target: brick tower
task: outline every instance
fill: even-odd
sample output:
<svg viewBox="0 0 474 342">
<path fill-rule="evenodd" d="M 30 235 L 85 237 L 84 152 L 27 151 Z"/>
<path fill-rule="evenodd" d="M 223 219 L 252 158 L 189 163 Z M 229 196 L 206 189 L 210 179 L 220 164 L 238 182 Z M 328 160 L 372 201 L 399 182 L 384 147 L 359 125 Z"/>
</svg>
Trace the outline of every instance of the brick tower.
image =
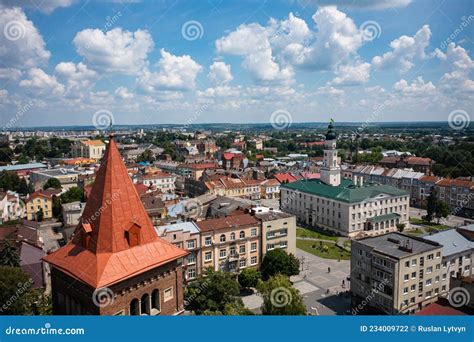
<svg viewBox="0 0 474 342">
<path fill-rule="evenodd" d="M 131 315 L 173 315 L 183 312 L 183 295 L 182 258 L 188 253 L 158 237 L 130 178 L 112 136 L 110 142 L 103 158 L 83 214 L 70 243 L 44 258 L 51 266 L 53 309 L 54 314 Z"/>
</svg>

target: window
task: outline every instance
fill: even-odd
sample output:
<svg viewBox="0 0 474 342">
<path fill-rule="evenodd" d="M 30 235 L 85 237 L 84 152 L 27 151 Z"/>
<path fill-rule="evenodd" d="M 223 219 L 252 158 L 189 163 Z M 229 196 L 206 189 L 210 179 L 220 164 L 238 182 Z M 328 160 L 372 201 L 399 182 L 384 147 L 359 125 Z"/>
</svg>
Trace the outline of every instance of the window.
<svg viewBox="0 0 474 342">
<path fill-rule="evenodd" d="M 160 293 L 158 289 L 154 289 L 151 296 L 151 308 L 159 311 L 160 309 Z"/>
<path fill-rule="evenodd" d="M 405 274 L 404 276 L 404 280 L 405 282 L 409 280 L 409 274 Z"/>
<path fill-rule="evenodd" d="M 187 277 L 188 279 L 192 279 L 196 278 L 196 269 L 194 268 L 190 268 L 192 269 L 188 269 Z"/>
<path fill-rule="evenodd" d="M 210 237 L 205 237 L 205 244 L 206 246 L 210 246 L 212 243 L 212 238 Z"/>
<path fill-rule="evenodd" d="M 252 242 L 251 245 L 251 252 L 255 252 L 257 249 L 257 244 L 256 242 Z"/>
<path fill-rule="evenodd" d="M 429 254 L 427 257 L 427 260 L 433 260 L 434 256 L 433 254 Z"/>
<path fill-rule="evenodd" d="M 205 261 L 211 261 L 212 259 L 212 252 L 206 252 L 205 255 Z"/>
<path fill-rule="evenodd" d="M 280 244 L 281 249 L 282 248 L 286 248 L 287 246 L 287 241 L 281 241 Z"/>
<path fill-rule="evenodd" d="M 426 286 L 431 286 L 432 284 L 432 279 L 427 279 L 426 282 Z"/>
<path fill-rule="evenodd" d="M 240 247 L 239 245 L 239 253 L 245 253 L 246 247 L 245 249 L 245 245 L 241 245 Z"/>
<path fill-rule="evenodd" d="M 169 287 L 171 288 L 165 289 L 164 294 L 164 302 L 166 302 L 172 299 L 173 299 L 174 296 L 173 291 L 173 287 Z"/>
<path fill-rule="evenodd" d="M 220 258 L 225 258 L 226 256 L 226 251 L 225 249 L 221 249 L 219 254 Z"/>
<path fill-rule="evenodd" d="M 235 240 L 235 233 L 231 233 L 230 236 L 230 240 L 233 241 Z"/>
<path fill-rule="evenodd" d="M 417 278 L 416 277 L 416 272 L 412 272 L 411 277 L 413 279 Z"/>
<path fill-rule="evenodd" d="M 428 274 L 432 273 L 433 269 L 433 267 L 431 266 L 427 268 L 426 273 L 427 274 Z"/>
<path fill-rule="evenodd" d="M 194 249 L 195 247 L 195 240 L 188 240 L 187 243 L 187 248 L 190 249 Z"/>
<path fill-rule="evenodd" d="M 221 235 L 220 236 L 220 242 L 225 242 L 226 240 L 226 238 L 224 234 L 223 234 Z"/>
<path fill-rule="evenodd" d="M 246 267 L 246 261 L 247 260 L 243 259 L 239 261 L 239 267 L 242 268 Z"/>
<path fill-rule="evenodd" d="M 187 257 L 187 261 L 188 265 L 191 265 L 196 263 L 196 255 L 194 253 L 190 253 Z"/>
<path fill-rule="evenodd" d="M 241 231 L 239 235 L 240 240 L 241 239 L 245 238 L 245 232 L 243 231 Z"/>
<path fill-rule="evenodd" d="M 257 236 L 257 228 L 252 228 L 251 231 L 251 235 L 252 237 Z"/>
<path fill-rule="evenodd" d="M 416 290 L 416 286 L 414 283 L 412 286 L 411 284 L 410 291 L 413 292 Z"/>
<path fill-rule="evenodd" d="M 403 295 L 404 293 L 405 295 L 408 294 L 408 287 L 405 287 L 403 291 Z"/>
<path fill-rule="evenodd" d="M 405 267 L 409 267 L 410 266 L 410 262 L 408 261 L 405 262 Z"/>
<path fill-rule="evenodd" d="M 251 265 L 253 265 L 257 264 L 257 257 L 255 256 L 253 257 L 251 257 Z"/>
<path fill-rule="evenodd" d="M 416 266 L 417 264 L 417 259 L 413 259 L 411 262 L 411 264 L 412 266 Z"/>
</svg>

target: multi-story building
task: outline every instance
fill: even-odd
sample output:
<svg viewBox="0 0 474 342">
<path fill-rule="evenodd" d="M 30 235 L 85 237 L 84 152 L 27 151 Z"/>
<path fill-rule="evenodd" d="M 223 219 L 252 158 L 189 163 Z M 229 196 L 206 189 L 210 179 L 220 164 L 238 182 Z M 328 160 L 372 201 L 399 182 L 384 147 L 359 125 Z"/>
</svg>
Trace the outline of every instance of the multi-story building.
<svg viewBox="0 0 474 342">
<path fill-rule="evenodd" d="M 277 180 L 273 178 L 265 180 L 260 183 L 261 189 L 261 198 L 269 199 L 278 198 L 279 198 L 280 194 L 280 182 Z"/>
<path fill-rule="evenodd" d="M 473 273 L 474 243 L 474 225 L 469 225 L 467 226 L 459 227 L 454 229 L 444 230 L 432 235 L 424 236 L 425 239 L 436 242 L 443 246 L 442 249 L 441 286 L 440 292 L 443 294 L 447 294 L 450 289 L 450 282 L 451 278 L 471 277 Z"/>
<path fill-rule="evenodd" d="M 409 192 L 391 186 L 365 182 L 363 178 L 354 175 L 352 180 L 346 179 L 341 179 L 341 169 L 338 162 L 336 146 L 336 136 L 331 122 L 326 135 L 326 143 L 324 153 L 323 165 L 320 171 L 320 179 L 304 179 L 289 183 L 281 184 L 281 191 L 280 208 L 284 211 L 296 215 L 297 219 L 310 225 L 333 231 L 344 236 L 353 237 L 360 235 L 376 235 L 396 231 L 398 224 L 404 224 L 406 229 L 409 225 Z"/>
<path fill-rule="evenodd" d="M 239 197 L 251 199 L 260 199 L 261 194 L 260 181 L 252 179 L 238 178 L 234 178 L 227 176 L 218 176 L 210 179 L 204 182 L 205 185 L 210 193 L 221 196 L 234 197 Z"/>
<path fill-rule="evenodd" d="M 285 250 L 289 254 L 296 254 L 296 216 L 266 207 L 256 207 L 251 209 L 251 213 L 256 219 L 260 221 L 261 227 L 261 246 L 260 250 L 261 252 L 260 259 L 262 260 L 266 253 L 271 250 L 280 248 Z"/>
<path fill-rule="evenodd" d="M 350 287 L 353 298 L 353 308 L 359 312 L 362 303 L 369 303 L 369 306 L 388 314 L 413 313 L 436 301 L 441 291 L 441 284 L 442 246 L 435 242 L 418 237 L 414 237 L 398 233 L 388 233 L 388 234 L 351 241 L 351 278 Z"/>
<path fill-rule="evenodd" d="M 436 183 L 437 196 L 441 200 L 447 202 L 451 210 L 451 213 L 455 215 L 461 215 L 470 217 L 474 217 L 474 181 L 463 179 L 442 179 Z"/>
<path fill-rule="evenodd" d="M 80 217 L 81 217 L 85 207 L 85 203 L 78 201 L 62 204 L 62 213 L 63 221 L 65 226 L 74 226 L 78 224 L 79 222 Z"/>
<path fill-rule="evenodd" d="M 217 165 L 214 163 L 189 163 L 185 164 L 180 164 L 177 168 L 177 173 L 185 177 L 194 179 L 195 180 L 199 180 L 202 176 L 205 170 L 211 169 L 216 169 Z"/>
<path fill-rule="evenodd" d="M 164 172 L 159 171 L 157 172 L 148 174 L 137 177 L 137 182 L 143 184 L 148 187 L 153 187 L 157 190 L 162 190 L 160 191 L 170 193 L 174 192 L 175 188 L 176 175 Z"/>
<path fill-rule="evenodd" d="M 61 184 L 61 187 L 66 190 L 72 187 L 77 187 L 79 179 L 80 172 L 71 169 L 63 168 L 58 169 L 41 170 L 30 173 L 30 180 L 34 185 L 36 189 L 42 188 L 43 186 L 49 179 L 54 178 L 58 179 Z"/>
<path fill-rule="evenodd" d="M 185 276 L 185 280 L 190 281 L 201 275 L 202 268 L 201 265 L 201 246 L 200 231 L 197 225 L 192 222 L 183 222 L 174 224 L 156 227 L 155 228 L 159 237 L 171 243 L 176 246 L 189 252 L 189 254 L 183 259 L 183 268 Z"/>
<path fill-rule="evenodd" d="M 259 221 L 249 214 L 242 214 L 197 222 L 196 223 L 201 232 L 201 246 L 202 268 L 205 269 L 210 267 L 216 270 L 223 270 L 233 272 L 238 272 L 247 267 L 259 267 L 261 262 L 260 257 L 261 253 L 260 238 L 260 225 Z"/>
<path fill-rule="evenodd" d="M 88 158 L 97 160 L 101 159 L 104 154 L 106 147 L 105 143 L 100 140 L 81 140 L 75 142 L 72 146 L 72 156 L 75 157 Z"/>
<path fill-rule="evenodd" d="M 39 211 L 42 211 L 43 215 L 43 219 L 49 219 L 53 217 L 53 197 L 59 195 L 62 191 L 59 189 L 48 189 L 46 190 L 36 191 L 29 196 L 26 201 L 26 212 L 27 220 L 36 220 Z"/>
</svg>

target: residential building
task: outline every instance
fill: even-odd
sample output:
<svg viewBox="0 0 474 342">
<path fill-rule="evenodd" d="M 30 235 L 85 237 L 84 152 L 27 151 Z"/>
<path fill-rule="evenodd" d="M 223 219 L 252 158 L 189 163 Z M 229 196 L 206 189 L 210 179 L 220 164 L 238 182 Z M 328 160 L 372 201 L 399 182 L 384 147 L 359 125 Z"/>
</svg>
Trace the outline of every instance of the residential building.
<svg viewBox="0 0 474 342">
<path fill-rule="evenodd" d="M 212 170 L 217 168 L 217 165 L 214 163 L 188 163 L 186 164 L 180 164 L 177 168 L 177 173 L 187 178 L 191 178 L 197 181 L 201 178 L 205 170 Z"/>
<path fill-rule="evenodd" d="M 62 191 L 59 189 L 48 189 L 46 190 L 40 190 L 33 193 L 28 197 L 25 204 L 26 206 L 26 212 L 27 220 L 36 220 L 38 212 L 42 209 L 43 215 L 43 219 L 51 219 L 53 216 L 53 197 L 59 195 Z"/>
<path fill-rule="evenodd" d="M 18 193 L 10 191 L 5 192 L 0 192 L 0 224 L 3 224 L 7 222 L 24 218 L 26 212 L 24 203 L 20 199 Z"/>
<path fill-rule="evenodd" d="M 379 164 L 386 167 L 393 168 L 413 168 L 415 171 L 422 172 L 427 175 L 431 175 L 431 169 L 435 162 L 432 159 L 405 155 L 400 156 L 391 156 L 383 157 Z"/>
<path fill-rule="evenodd" d="M 201 232 L 201 246 L 202 268 L 210 267 L 217 271 L 218 270 L 233 272 L 238 272 L 247 267 L 253 267 L 258 268 L 261 262 L 260 229 L 259 221 L 249 214 L 242 214 L 232 216 L 195 222 Z"/>
<path fill-rule="evenodd" d="M 261 182 L 261 198 L 268 199 L 279 198 L 280 194 L 280 184 L 277 180 L 272 178 L 273 179 L 268 179 Z"/>
<path fill-rule="evenodd" d="M 226 152 L 222 154 L 222 166 L 225 170 L 238 169 L 242 168 L 244 164 L 244 160 L 245 158 L 243 154 L 239 153 L 236 153 Z"/>
<path fill-rule="evenodd" d="M 441 291 L 441 282 L 442 246 L 435 242 L 421 238 L 405 235 L 398 232 L 351 241 L 351 278 L 350 287 L 353 298 L 353 309 L 357 309 L 361 303 L 366 302 L 371 307 L 390 315 L 412 313 L 419 311 L 431 303 L 436 302 Z"/>
<path fill-rule="evenodd" d="M 76 171 L 72 169 L 64 168 L 55 169 L 43 170 L 35 171 L 30 173 L 30 180 L 33 184 L 36 189 L 40 189 L 49 179 L 54 178 L 58 179 L 61 184 L 61 187 L 66 190 L 72 187 L 77 187 L 79 179 L 80 172 Z"/>
<path fill-rule="evenodd" d="M 85 203 L 78 201 L 62 204 L 62 213 L 63 221 L 65 226 L 76 226 L 79 222 L 80 217 L 81 217 L 85 207 Z"/>
<path fill-rule="evenodd" d="M 154 227 L 159 237 L 171 243 L 179 248 L 186 250 L 189 254 L 183 259 L 183 267 L 185 280 L 190 281 L 198 277 L 202 274 L 201 245 L 200 230 L 196 224 L 192 222 L 182 222 L 163 226 Z"/>
<path fill-rule="evenodd" d="M 296 215 L 297 219 L 309 225 L 333 231 L 344 236 L 351 237 L 383 234 L 397 230 L 397 224 L 404 224 L 406 229 L 409 225 L 409 192 L 391 186 L 364 182 L 364 178 L 355 176 L 351 179 L 341 179 L 341 171 L 337 157 L 336 142 L 337 137 L 330 123 L 326 137 L 326 143 L 324 153 L 323 166 L 320 171 L 320 179 L 305 179 L 281 185 L 280 208 L 284 211 Z"/>
<path fill-rule="evenodd" d="M 261 253 L 260 257 L 263 261 L 263 258 L 268 251 L 279 248 L 284 249 L 289 254 L 296 254 L 296 216 L 271 208 L 265 207 L 256 207 L 251 209 L 251 213 L 256 219 L 260 221 L 261 227 L 261 247 L 260 249 Z"/>
<path fill-rule="evenodd" d="M 110 142 L 104 156 L 85 209 L 71 242 L 44 258 L 51 266 L 53 314 L 58 315 L 174 315 L 183 313 L 183 281 L 182 262 L 187 252 L 158 237 L 128 174 L 113 137 L 110 137 Z M 103 299 L 109 300 L 108 305 L 101 305 Z"/>
<path fill-rule="evenodd" d="M 435 186 L 437 191 L 437 195 L 440 200 L 447 202 L 451 210 L 451 214 L 461 216 L 474 217 L 474 181 L 466 179 L 450 179 L 446 178 L 437 182 Z"/>
<path fill-rule="evenodd" d="M 78 157 L 98 160 L 101 159 L 104 154 L 106 148 L 105 143 L 100 140 L 81 140 L 75 142 L 72 146 L 71 151 L 73 157 Z"/>
<path fill-rule="evenodd" d="M 174 192 L 175 188 L 176 175 L 160 171 L 148 174 L 137 177 L 136 181 L 143 184 L 148 187 L 151 187 L 157 190 L 159 190 L 165 193 L 170 193 Z"/>
</svg>

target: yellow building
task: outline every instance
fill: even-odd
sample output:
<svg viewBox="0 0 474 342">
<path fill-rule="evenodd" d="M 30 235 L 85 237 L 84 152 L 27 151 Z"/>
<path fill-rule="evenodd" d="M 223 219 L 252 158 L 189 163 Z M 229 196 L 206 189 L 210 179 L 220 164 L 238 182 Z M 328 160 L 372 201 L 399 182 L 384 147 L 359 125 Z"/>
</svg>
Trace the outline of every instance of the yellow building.
<svg viewBox="0 0 474 342">
<path fill-rule="evenodd" d="M 100 140 L 82 140 L 76 142 L 72 147 L 72 156 L 75 158 L 82 158 L 93 159 L 97 160 L 101 159 L 105 151 L 106 146 L 105 143 Z"/>
<path fill-rule="evenodd" d="M 27 220 L 37 220 L 37 214 L 41 209 L 43 212 L 43 219 L 51 219 L 53 216 L 52 208 L 53 206 L 53 197 L 59 194 L 62 191 L 58 189 L 46 189 L 48 190 L 34 192 L 26 201 L 26 210 Z"/>
</svg>

